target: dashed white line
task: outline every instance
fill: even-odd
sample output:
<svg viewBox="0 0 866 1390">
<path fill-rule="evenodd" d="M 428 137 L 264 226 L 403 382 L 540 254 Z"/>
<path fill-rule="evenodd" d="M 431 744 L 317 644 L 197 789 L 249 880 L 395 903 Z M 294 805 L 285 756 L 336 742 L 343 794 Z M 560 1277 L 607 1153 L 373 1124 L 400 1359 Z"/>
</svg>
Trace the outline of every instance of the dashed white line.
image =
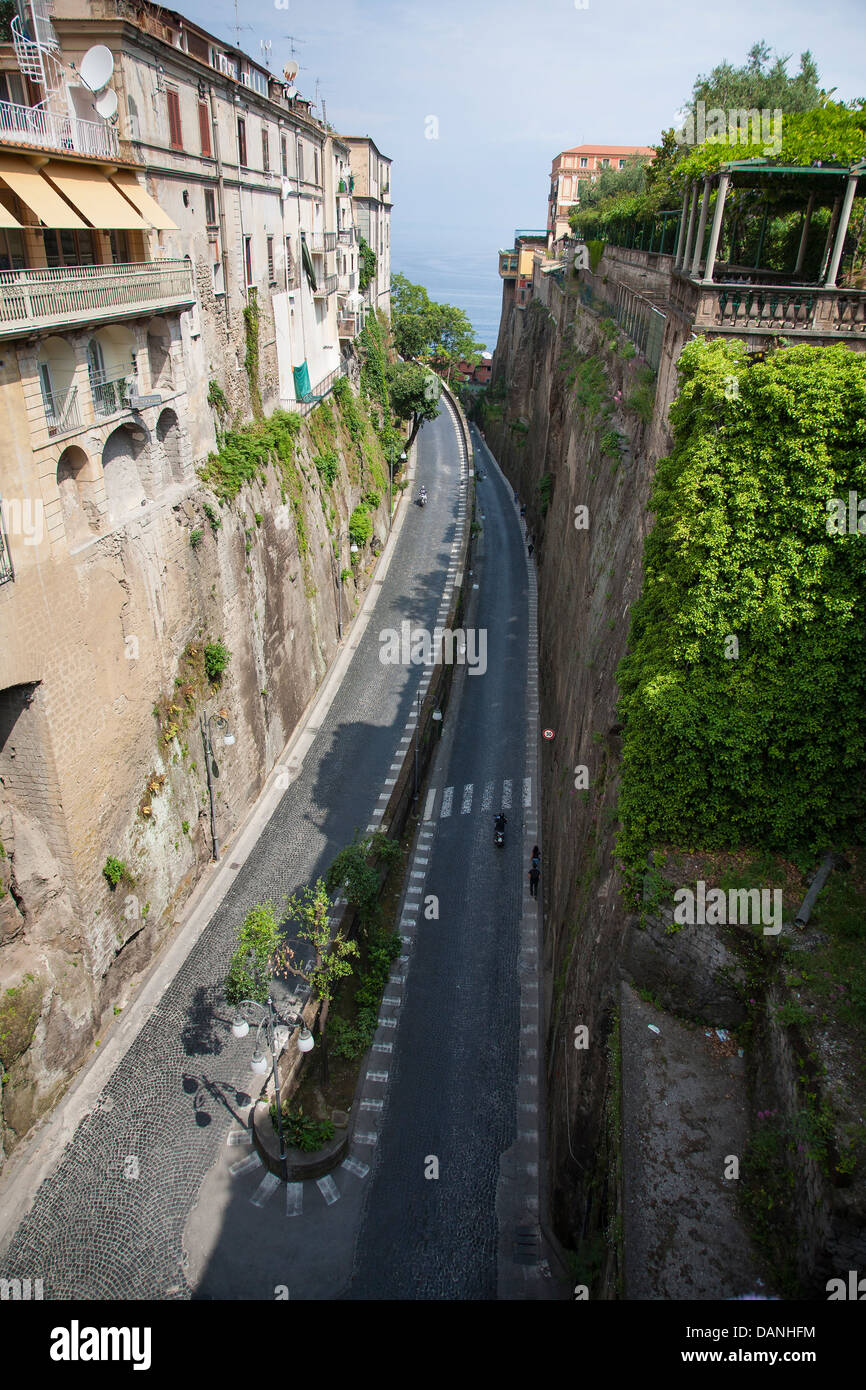
<svg viewBox="0 0 866 1390">
<path fill-rule="evenodd" d="M 511 779 L 506 779 L 503 783 L 502 798 L 501 807 L 506 810 L 511 808 L 512 804 L 512 783 Z"/>
<path fill-rule="evenodd" d="M 531 778 L 528 777 L 523 779 L 523 805 L 526 809 L 531 806 Z"/>
<path fill-rule="evenodd" d="M 317 1180 L 317 1185 L 328 1205 L 335 1203 L 340 1197 L 340 1193 L 331 1175 L 327 1175 Z"/>
<path fill-rule="evenodd" d="M 443 793 L 442 804 L 440 814 L 440 818 L 445 818 L 450 816 L 453 802 L 453 787 L 447 787 Z"/>
</svg>

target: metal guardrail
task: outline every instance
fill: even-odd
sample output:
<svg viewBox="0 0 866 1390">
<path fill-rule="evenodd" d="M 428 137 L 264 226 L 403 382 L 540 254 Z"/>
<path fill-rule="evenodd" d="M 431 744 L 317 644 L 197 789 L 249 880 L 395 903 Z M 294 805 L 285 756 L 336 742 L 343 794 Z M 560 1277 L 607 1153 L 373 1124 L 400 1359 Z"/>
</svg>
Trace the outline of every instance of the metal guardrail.
<svg viewBox="0 0 866 1390">
<path fill-rule="evenodd" d="M 6 532 L 2 497 L 0 497 L 0 585 L 14 580 L 14 569 L 9 548 Z"/>
<path fill-rule="evenodd" d="M 306 416 L 312 411 L 322 398 L 329 394 L 337 380 L 341 377 L 346 375 L 346 366 L 342 363 L 316 385 L 312 387 L 307 397 L 301 400 L 294 398 L 280 398 L 280 408 L 285 411 Z"/>
<path fill-rule="evenodd" d="M 315 253 L 319 253 L 333 251 L 336 247 L 338 234 L 335 232 L 327 233 L 314 233 L 309 235 L 307 239 L 311 250 Z"/>
<path fill-rule="evenodd" d="M 326 298 L 337 292 L 338 282 L 338 278 L 336 274 L 330 274 L 325 277 L 317 284 L 317 288 L 314 292 L 314 298 Z"/>
<path fill-rule="evenodd" d="M 82 424 L 77 388 L 73 385 L 64 395 L 54 392 L 43 390 L 44 407 L 49 436 L 54 437 L 80 429 Z"/>
<path fill-rule="evenodd" d="M 582 303 L 614 320 L 653 369 L 658 372 L 663 342 L 666 315 L 648 300 L 620 282 L 610 282 L 600 290 L 596 276 L 589 271 L 583 271 L 579 294 Z"/>
<path fill-rule="evenodd" d="M 0 337 L 9 337 L 24 330 L 109 318 L 116 319 L 140 309 L 179 307 L 194 302 L 195 295 L 191 262 L 185 259 L 106 265 L 93 265 L 0 271 Z"/>
<path fill-rule="evenodd" d="M 96 157 L 117 158 L 119 153 L 119 141 L 117 129 L 105 122 L 92 122 L 57 113 L 41 107 L 31 107 L 0 100 L 0 138 L 7 143 L 19 143 L 80 153 Z"/>
<path fill-rule="evenodd" d="M 108 378 L 104 372 L 92 372 L 90 376 L 91 391 L 95 413 L 99 417 L 105 417 L 129 408 L 129 393 L 135 389 L 136 377 L 129 375 Z"/>
</svg>

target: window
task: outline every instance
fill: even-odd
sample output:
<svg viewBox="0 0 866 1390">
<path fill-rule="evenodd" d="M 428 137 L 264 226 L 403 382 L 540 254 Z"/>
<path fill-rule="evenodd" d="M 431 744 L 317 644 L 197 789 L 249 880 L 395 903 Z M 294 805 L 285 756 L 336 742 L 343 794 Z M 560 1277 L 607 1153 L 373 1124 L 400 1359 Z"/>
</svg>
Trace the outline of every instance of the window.
<svg viewBox="0 0 866 1390">
<path fill-rule="evenodd" d="M 610 167 L 610 159 L 606 157 L 601 160 L 601 167 L 605 169 Z"/>
<path fill-rule="evenodd" d="M 580 168 L 587 168 L 587 157 L 580 157 Z"/>
<path fill-rule="evenodd" d="M 318 151 L 314 151 L 314 183 L 318 186 L 320 181 L 319 176 L 319 156 Z"/>
<path fill-rule="evenodd" d="M 138 139 L 140 132 L 138 110 L 134 97 L 127 95 L 129 134 L 132 140 Z"/>
<path fill-rule="evenodd" d="M 166 87 L 166 94 L 169 128 L 169 141 L 171 148 L 179 150 L 183 149 L 183 145 L 178 90 Z"/>
<path fill-rule="evenodd" d="M 247 158 L 246 135 L 245 120 L 241 117 L 237 117 L 237 124 L 238 152 L 238 160 L 240 165 L 246 167 L 247 165 Z"/>
<path fill-rule="evenodd" d="M 215 201 L 215 194 L 213 189 L 205 189 L 204 194 L 206 225 L 212 227 L 217 225 L 217 221 Z"/>
<path fill-rule="evenodd" d="M 23 233 L 15 228 L 0 232 L 0 270 L 23 269 L 25 264 Z"/>
<path fill-rule="evenodd" d="M 244 243 L 246 282 L 248 287 L 253 285 L 252 257 L 251 244 L 252 239 L 251 236 L 244 236 Z"/>
<path fill-rule="evenodd" d="M 298 182 L 304 182 L 304 166 L 303 147 L 302 143 L 298 140 L 297 151 L 298 175 Z"/>
<path fill-rule="evenodd" d="M 625 158 L 619 158 L 619 168 L 621 169 L 625 168 L 626 162 Z"/>
<path fill-rule="evenodd" d="M 109 238 L 113 264 L 129 264 L 131 259 L 129 252 L 129 239 L 126 231 L 121 229 L 109 230 Z"/>
<path fill-rule="evenodd" d="M 281 136 L 281 173 L 284 178 L 288 177 L 287 140 L 285 136 Z"/>
<path fill-rule="evenodd" d="M 269 140 L 269 136 L 267 127 L 262 125 L 262 167 L 264 172 L 270 172 Z"/>
<path fill-rule="evenodd" d="M 22 79 L 17 72 L 2 72 L 0 76 L 0 99 L 17 105 L 26 105 Z"/>
<path fill-rule="evenodd" d="M 224 270 L 219 248 L 219 244 L 217 238 L 212 238 L 209 243 L 214 294 L 219 295 L 224 294 Z"/>
<path fill-rule="evenodd" d="M 294 282 L 294 265 L 292 253 L 291 236 L 287 235 L 285 239 L 286 269 L 287 286 L 293 286 Z"/>
<path fill-rule="evenodd" d="M 209 108 L 206 100 L 199 100 L 198 109 L 201 149 L 201 154 L 206 157 L 211 157 L 212 153 L 210 127 Z"/>
<path fill-rule="evenodd" d="M 267 257 L 268 279 L 270 284 L 275 283 L 274 248 L 274 240 L 273 236 L 268 236 L 266 240 L 267 248 Z"/>
<path fill-rule="evenodd" d="M 46 263 L 49 268 L 87 264 L 96 264 L 95 259 L 92 234 L 89 229 L 78 232 L 68 229 L 43 229 L 46 255 Z"/>
<path fill-rule="evenodd" d="M 266 75 L 260 71 L 255 69 L 250 69 L 253 88 L 262 95 L 268 97 L 268 80 Z"/>
</svg>

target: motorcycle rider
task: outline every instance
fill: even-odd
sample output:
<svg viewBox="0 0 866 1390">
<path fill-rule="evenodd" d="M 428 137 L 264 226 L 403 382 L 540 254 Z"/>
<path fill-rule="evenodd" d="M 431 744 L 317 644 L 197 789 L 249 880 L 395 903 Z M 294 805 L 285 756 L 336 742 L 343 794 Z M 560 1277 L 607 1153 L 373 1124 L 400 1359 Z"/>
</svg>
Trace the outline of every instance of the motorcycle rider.
<svg viewBox="0 0 866 1390">
<path fill-rule="evenodd" d="M 495 818 L 495 832 L 500 834 L 504 833 L 504 829 L 507 821 L 504 811 L 501 811 Z"/>
</svg>

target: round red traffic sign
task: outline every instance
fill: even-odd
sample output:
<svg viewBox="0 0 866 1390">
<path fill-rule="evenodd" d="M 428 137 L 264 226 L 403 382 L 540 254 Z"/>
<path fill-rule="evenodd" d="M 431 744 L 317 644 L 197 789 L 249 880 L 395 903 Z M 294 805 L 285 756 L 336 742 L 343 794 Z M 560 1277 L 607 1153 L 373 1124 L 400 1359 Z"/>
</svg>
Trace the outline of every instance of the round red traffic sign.
<svg viewBox="0 0 866 1390">
<path fill-rule="evenodd" d="M 551 729 L 544 729 L 542 732 L 542 737 L 548 740 L 552 740 L 555 736 L 555 731 Z"/>
</svg>

